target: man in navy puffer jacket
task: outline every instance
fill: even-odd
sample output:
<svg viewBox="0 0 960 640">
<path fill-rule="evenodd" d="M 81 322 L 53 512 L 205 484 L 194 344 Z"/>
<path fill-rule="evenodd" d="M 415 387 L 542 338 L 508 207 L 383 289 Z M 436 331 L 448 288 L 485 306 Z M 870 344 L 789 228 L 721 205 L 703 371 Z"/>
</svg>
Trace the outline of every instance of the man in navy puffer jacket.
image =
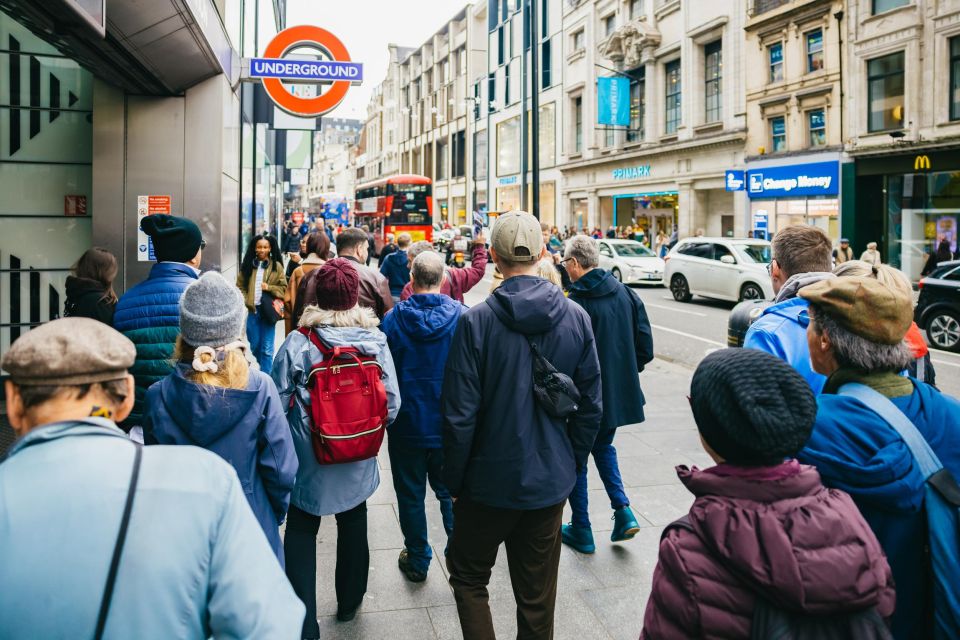
<svg viewBox="0 0 960 640">
<path fill-rule="evenodd" d="M 411 267 L 414 295 L 397 305 L 383 320 L 382 330 L 386 334 L 397 372 L 402 403 L 397 418 L 388 431 L 388 446 L 395 489 L 398 497 L 399 518 L 405 541 L 405 548 L 400 554 L 399 567 L 410 581 L 421 582 L 426 578 L 432 555 L 428 539 L 424 500 L 428 480 L 440 504 L 444 527 L 449 538 L 453 525 L 453 502 L 441 479 L 442 453 L 440 398 L 447 355 L 461 314 L 466 307 L 439 292 L 444 276 L 443 258 L 432 250 L 417 255 Z"/>
<path fill-rule="evenodd" d="M 140 227 L 152 240 L 157 261 L 146 280 L 129 289 L 118 301 L 114 317 L 114 328 L 133 342 L 136 348 L 136 360 L 130 372 L 135 378 L 135 405 L 130 415 L 120 426 L 128 433 L 133 426 L 142 425 L 143 406 L 146 389 L 172 372 L 172 362 L 175 342 L 179 332 L 179 301 L 186 288 L 198 278 L 202 249 L 204 244 L 199 227 L 190 219 L 160 214 L 145 216 Z"/>
</svg>

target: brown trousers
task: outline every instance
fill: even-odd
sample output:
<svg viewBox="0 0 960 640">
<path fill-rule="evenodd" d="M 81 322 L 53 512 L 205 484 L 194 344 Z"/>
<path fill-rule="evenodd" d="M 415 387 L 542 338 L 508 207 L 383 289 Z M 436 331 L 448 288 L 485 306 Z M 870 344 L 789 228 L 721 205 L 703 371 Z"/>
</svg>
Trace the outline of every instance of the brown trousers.
<svg viewBox="0 0 960 640">
<path fill-rule="evenodd" d="M 462 497 L 454 504 L 454 528 L 448 551 L 447 562 L 464 640 L 496 640 L 487 589 L 500 544 L 505 543 L 509 571 L 517 607 L 517 640 L 549 640 L 553 638 L 555 604 L 561 543 L 560 531 L 564 503 L 541 509 L 528 511 L 502 509 L 479 504 Z"/>
</svg>

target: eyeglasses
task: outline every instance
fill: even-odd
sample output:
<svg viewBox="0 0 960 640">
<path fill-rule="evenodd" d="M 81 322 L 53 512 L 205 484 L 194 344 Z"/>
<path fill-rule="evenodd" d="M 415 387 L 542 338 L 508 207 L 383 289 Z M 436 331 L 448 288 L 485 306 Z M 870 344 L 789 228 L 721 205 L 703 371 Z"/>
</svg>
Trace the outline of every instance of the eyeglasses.
<svg viewBox="0 0 960 640">
<path fill-rule="evenodd" d="M 772 275 L 772 267 L 775 260 L 776 259 L 771 259 L 771 261 L 767 263 L 766 268 L 768 275 Z"/>
<path fill-rule="evenodd" d="M 206 248 L 207 244 L 206 240 L 202 239 L 201 241 L 200 248 L 202 250 Z"/>
</svg>

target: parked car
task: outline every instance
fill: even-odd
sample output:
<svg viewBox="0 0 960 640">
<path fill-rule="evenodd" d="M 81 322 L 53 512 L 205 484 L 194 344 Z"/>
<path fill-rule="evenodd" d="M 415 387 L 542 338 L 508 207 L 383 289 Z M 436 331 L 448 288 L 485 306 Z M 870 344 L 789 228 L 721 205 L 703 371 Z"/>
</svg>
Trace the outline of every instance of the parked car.
<svg viewBox="0 0 960 640">
<path fill-rule="evenodd" d="M 941 263 L 927 276 L 919 281 L 919 296 L 915 311 L 915 320 L 919 327 L 925 330 L 930 345 L 936 348 L 953 351 L 960 351 L 960 259 Z"/>
<path fill-rule="evenodd" d="M 687 303 L 694 295 L 730 301 L 773 299 L 773 288 L 768 269 L 771 257 L 770 241 L 758 239 L 750 239 L 691 237 L 680 240 L 666 256 L 665 279 L 675 300 Z"/>
<path fill-rule="evenodd" d="M 664 261 L 648 248 L 639 242 L 631 240 L 605 239 L 598 240 L 599 252 L 599 266 L 611 272 L 616 279 L 626 284 L 639 283 L 663 285 Z"/>
</svg>

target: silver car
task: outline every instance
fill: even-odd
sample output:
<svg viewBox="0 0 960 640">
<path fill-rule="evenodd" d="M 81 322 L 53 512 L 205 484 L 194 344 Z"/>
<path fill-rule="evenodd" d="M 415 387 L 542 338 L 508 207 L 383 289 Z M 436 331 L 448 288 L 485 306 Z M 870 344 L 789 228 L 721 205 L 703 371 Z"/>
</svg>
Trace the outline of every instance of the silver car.
<svg viewBox="0 0 960 640">
<path fill-rule="evenodd" d="M 664 281 L 664 261 L 642 243 L 631 240 L 619 239 L 602 239 L 597 241 L 599 252 L 599 266 L 611 272 L 616 279 L 624 283 L 631 284 L 637 283 L 662 285 Z"/>
</svg>

